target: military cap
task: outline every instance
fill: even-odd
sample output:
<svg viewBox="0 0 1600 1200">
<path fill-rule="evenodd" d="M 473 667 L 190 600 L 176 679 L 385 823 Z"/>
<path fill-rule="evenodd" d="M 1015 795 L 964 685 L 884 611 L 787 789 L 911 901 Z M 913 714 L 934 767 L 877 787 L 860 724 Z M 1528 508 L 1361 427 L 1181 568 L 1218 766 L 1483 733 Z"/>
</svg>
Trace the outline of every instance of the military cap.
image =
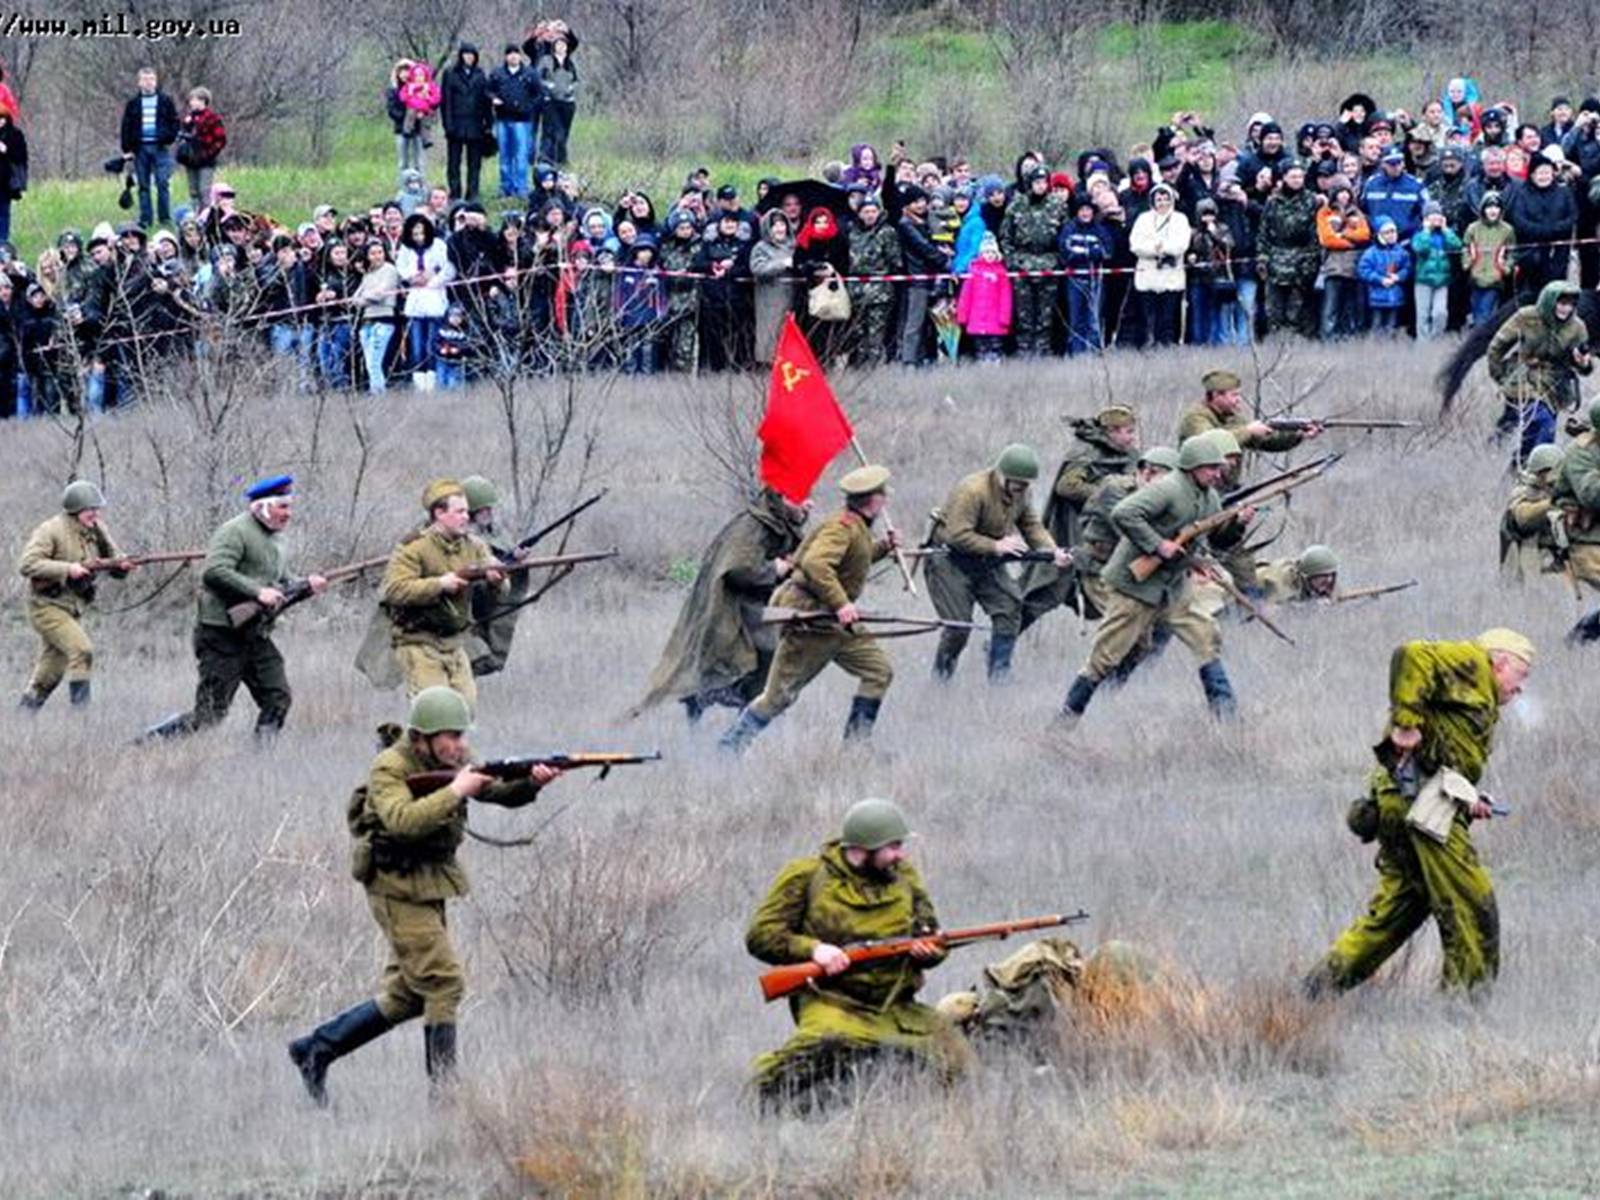
<svg viewBox="0 0 1600 1200">
<path fill-rule="evenodd" d="M 289 474 L 279 474 L 261 479 L 250 485 L 245 491 L 246 499 L 253 501 L 270 497 L 290 495 L 293 487 L 293 476 Z"/>
<path fill-rule="evenodd" d="M 1526 664 L 1531 666 L 1535 656 L 1535 648 L 1533 642 L 1525 636 L 1509 628 L 1495 627 L 1485 631 L 1475 639 L 1476 645 L 1490 653 L 1499 652 L 1509 654 L 1520 659 Z"/>
<path fill-rule="evenodd" d="M 469 510 L 474 511 L 493 507 L 499 503 L 500 498 L 497 490 L 489 480 L 479 475 L 473 475 L 464 478 L 461 482 L 461 487 L 466 497 Z"/>
<path fill-rule="evenodd" d="M 1111 405 L 1101 410 L 1094 419 L 1102 428 L 1111 429 L 1132 426 L 1137 424 L 1137 416 L 1133 409 L 1124 405 Z"/>
<path fill-rule="evenodd" d="M 864 465 L 849 472 L 840 479 L 839 486 L 846 496 L 864 496 L 886 491 L 891 476 L 888 468 L 880 465 Z"/>
<path fill-rule="evenodd" d="M 452 478 L 440 478 L 432 481 L 426 486 L 422 495 L 423 508 L 431 512 L 433 508 L 454 495 L 465 495 L 463 484 Z"/>
<path fill-rule="evenodd" d="M 1213 439 L 1205 435 L 1189 437 L 1182 443 L 1179 453 L 1179 469 L 1189 471 L 1208 466 L 1226 466 L 1226 457 L 1220 445 Z"/>
<path fill-rule="evenodd" d="M 1339 568 L 1339 562 L 1334 552 L 1327 545 L 1315 544 L 1306 548 L 1299 557 L 1297 564 L 1302 575 L 1309 576 L 1329 575 L 1336 574 Z"/>
<path fill-rule="evenodd" d="M 1163 468 L 1169 471 L 1179 469 L 1180 456 L 1178 451 L 1170 447 L 1164 446 L 1153 446 L 1142 452 L 1138 460 L 1139 466 L 1150 466 Z"/>
<path fill-rule="evenodd" d="M 465 698 L 448 686 L 439 685 L 423 689 L 411 701 L 407 723 L 407 729 L 427 735 L 447 732 L 462 733 L 472 728 L 471 710 Z"/>
<path fill-rule="evenodd" d="M 997 460 L 995 469 L 1005 479 L 1032 481 L 1038 478 L 1040 471 L 1038 455 L 1032 447 L 1019 443 L 1013 443 L 1004 448 Z"/>
<path fill-rule="evenodd" d="M 1225 392 L 1239 389 L 1242 385 L 1242 380 L 1235 372 L 1224 369 L 1217 369 L 1208 372 L 1202 376 L 1201 382 L 1204 389 L 1208 392 Z"/>
<path fill-rule="evenodd" d="M 890 800 L 871 798 L 859 801 L 849 809 L 844 819 L 841 836 L 841 845 L 874 851 L 895 841 L 903 841 L 912 834 L 902 810 Z"/>
<path fill-rule="evenodd" d="M 67 514 L 76 514 L 86 509 L 105 507 L 105 499 L 99 488 L 92 482 L 80 479 L 72 482 L 63 490 L 62 507 Z"/>
<path fill-rule="evenodd" d="M 1556 469 L 1562 463 L 1562 453 L 1559 448 L 1552 444 L 1542 444 L 1534 449 L 1526 459 L 1525 466 L 1528 471 L 1535 473 Z M 1595 408 L 1600 407 L 1600 400 L 1591 409 L 1591 421 L 1593 420 Z"/>
</svg>

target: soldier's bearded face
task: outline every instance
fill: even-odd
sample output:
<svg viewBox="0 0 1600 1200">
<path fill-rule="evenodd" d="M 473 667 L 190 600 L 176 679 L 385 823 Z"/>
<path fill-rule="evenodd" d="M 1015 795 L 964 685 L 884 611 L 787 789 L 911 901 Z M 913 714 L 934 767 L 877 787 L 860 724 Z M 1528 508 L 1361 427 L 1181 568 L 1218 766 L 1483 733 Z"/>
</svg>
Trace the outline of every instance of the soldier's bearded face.
<svg viewBox="0 0 1600 1200">
<path fill-rule="evenodd" d="M 903 843 L 896 841 L 888 844 L 872 852 L 866 863 L 874 871 L 886 877 L 892 877 L 897 874 L 899 864 L 907 858 L 907 852 Z"/>
<path fill-rule="evenodd" d="M 1333 574 L 1325 574 L 1308 577 L 1307 585 L 1311 594 L 1320 597 L 1327 597 L 1333 594 L 1337 580 L 1337 576 Z"/>
</svg>

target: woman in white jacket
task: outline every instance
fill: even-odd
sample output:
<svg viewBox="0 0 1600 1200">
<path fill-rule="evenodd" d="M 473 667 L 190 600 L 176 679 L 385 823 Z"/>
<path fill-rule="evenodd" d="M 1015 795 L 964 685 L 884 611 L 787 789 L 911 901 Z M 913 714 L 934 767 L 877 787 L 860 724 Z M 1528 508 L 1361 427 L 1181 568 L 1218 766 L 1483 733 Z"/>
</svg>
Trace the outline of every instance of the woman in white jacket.
<svg viewBox="0 0 1600 1200">
<path fill-rule="evenodd" d="M 432 220 L 422 213 L 414 213 L 404 222 L 396 266 L 401 280 L 407 287 L 403 310 L 407 325 L 407 341 L 415 389 L 433 391 L 436 332 L 450 304 L 448 285 L 455 275 L 444 240 L 438 236 Z"/>
<path fill-rule="evenodd" d="M 1186 286 L 1185 258 L 1191 238 L 1191 226 L 1185 215 L 1177 209 L 1176 191 L 1163 182 L 1151 190 L 1151 207 L 1136 219 L 1129 234 L 1130 249 L 1137 259 L 1134 286 L 1144 317 L 1147 345 L 1173 345 L 1179 341 L 1183 298 Z"/>
</svg>

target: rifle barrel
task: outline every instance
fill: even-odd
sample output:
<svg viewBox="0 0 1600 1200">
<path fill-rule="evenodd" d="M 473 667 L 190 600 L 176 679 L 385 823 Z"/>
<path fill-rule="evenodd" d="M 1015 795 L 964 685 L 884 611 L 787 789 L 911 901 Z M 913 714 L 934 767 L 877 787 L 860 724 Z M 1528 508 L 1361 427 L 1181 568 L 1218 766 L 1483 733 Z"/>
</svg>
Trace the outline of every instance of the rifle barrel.
<svg viewBox="0 0 1600 1200">
<path fill-rule="evenodd" d="M 550 523 L 519 541 L 513 549 L 520 551 L 530 548 L 552 532 L 571 522 L 588 509 L 596 504 L 608 494 L 609 488 L 602 488 L 599 492 L 578 504 Z"/>
</svg>

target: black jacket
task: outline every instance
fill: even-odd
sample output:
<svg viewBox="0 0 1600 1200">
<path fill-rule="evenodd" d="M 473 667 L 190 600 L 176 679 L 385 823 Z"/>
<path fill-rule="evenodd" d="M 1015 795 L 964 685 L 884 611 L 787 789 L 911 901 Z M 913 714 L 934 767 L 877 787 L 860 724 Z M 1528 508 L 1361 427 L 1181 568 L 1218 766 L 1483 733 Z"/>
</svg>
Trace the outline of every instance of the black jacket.
<svg viewBox="0 0 1600 1200">
<path fill-rule="evenodd" d="M 950 260 L 930 237 L 926 223 L 916 221 L 908 215 L 901 217 L 897 224 L 897 231 L 900 241 L 905 272 L 909 274 L 940 274 L 948 271 Z M 933 290 L 934 281 L 920 281 L 910 285 L 925 290 Z"/>
<path fill-rule="evenodd" d="M 515 75 L 502 65 L 489 76 L 489 95 L 503 102 L 492 110 L 495 118 L 508 121 L 530 121 L 536 118 L 542 108 L 543 94 L 540 77 L 534 69 L 525 65 Z"/>
<path fill-rule="evenodd" d="M 1516 188 L 1507 201 L 1506 216 L 1515 230 L 1519 247 L 1565 240 L 1572 237 L 1577 218 L 1577 205 L 1571 189 L 1560 182 L 1540 190 L 1530 182 Z"/>
<path fill-rule="evenodd" d="M 19 198 L 24 192 L 11 186 L 13 179 L 10 167 L 21 167 L 23 171 L 20 182 L 25 182 L 28 163 L 28 150 L 26 137 L 18 127 L 8 122 L 4 127 L 0 127 L 0 142 L 4 142 L 5 152 L 0 159 L 0 191 L 12 200 Z"/>
<path fill-rule="evenodd" d="M 141 145 L 142 110 L 141 95 L 136 95 L 127 102 L 121 119 L 120 138 L 121 150 L 125 153 L 136 153 Z M 163 148 L 170 148 L 179 134 L 179 119 L 176 107 L 170 96 L 163 92 L 157 92 L 156 143 Z"/>
<path fill-rule="evenodd" d="M 476 51 L 464 45 L 454 64 L 443 72 L 440 80 L 442 124 L 447 137 L 462 140 L 478 139 L 488 127 L 492 119 L 488 78 L 477 64 L 466 65 L 463 56 Z"/>
</svg>

